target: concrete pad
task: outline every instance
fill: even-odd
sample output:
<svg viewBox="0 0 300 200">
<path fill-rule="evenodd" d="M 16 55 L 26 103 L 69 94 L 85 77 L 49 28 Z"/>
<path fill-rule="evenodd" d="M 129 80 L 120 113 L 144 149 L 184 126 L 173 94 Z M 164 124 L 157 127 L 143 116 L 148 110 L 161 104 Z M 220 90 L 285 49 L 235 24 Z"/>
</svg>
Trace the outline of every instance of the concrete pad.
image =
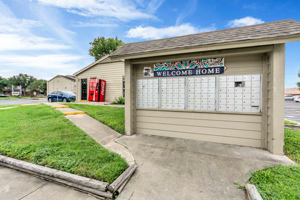
<svg viewBox="0 0 300 200">
<path fill-rule="evenodd" d="M 106 126 L 95 119 L 85 114 L 81 114 L 83 115 L 74 115 L 66 116 L 67 118 L 84 131 L 88 134 L 97 142 L 102 145 L 105 145 L 111 142 L 121 136 L 121 134 Z"/>
<path fill-rule="evenodd" d="M 36 191 L 21 199 L 24 200 L 84 200 L 96 200 L 97 198 L 91 195 L 74 190 L 60 185 L 49 182 L 45 185 L 41 187 Z"/>
<path fill-rule="evenodd" d="M 95 200 L 98 198 L 89 195 L 64 186 L 55 184 L 35 177 L 28 174 L 11 169 L 0 166 L 0 200 L 17 200 L 22 199 L 38 200 L 42 199 L 53 200 Z"/>
<path fill-rule="evenodd" d="M 137 171 L 118 198 L 118 200 L 149 200 L 153 200 L 170 199 L 174 200 L 191 199 L 198 199 L 213 200 L 220 199 L 224 200 L 229 199 L 245 199 L 245 192 L 237 187 L 234 183 L 237 182 L 243 186 L 249 177 L 251 172 L 270 166 L 275 166 L 281 164 L 288 165 L 294 162 L 284 156 L 280 156 L 274 155 L 265 150 L 247 147 L 236 146 L 181 139 L 142 135 L 134 135 L 132 136 L 125 136 L 117 139 L 127 146 L 134 154 L 138 167 Z"/>
</svg>

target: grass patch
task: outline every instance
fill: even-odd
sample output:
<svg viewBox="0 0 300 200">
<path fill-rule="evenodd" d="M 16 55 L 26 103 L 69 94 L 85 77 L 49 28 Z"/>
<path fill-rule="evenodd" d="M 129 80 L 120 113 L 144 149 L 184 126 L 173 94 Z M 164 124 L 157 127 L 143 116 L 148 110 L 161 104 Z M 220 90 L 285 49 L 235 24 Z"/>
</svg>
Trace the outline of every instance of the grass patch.
<svg viewBox="0 0 300 200">
<path fill-rule="evenodd" d="M 286 155 L 291 159 L 297 163 L 300 164 L 300 130 L 297 130 L 285 129 L 285 133 L 284 140 L 285 140 L 284 151 L 285 155 Z M 300 188 L 300 184 L 299 182 L 299 186 Z"/>
<path fill-rule="evenodd" d="M 109 151 L 97 143 L 92 138 L 66 118 L 64 117 L 62 113 L 46 105 L 41 104 L 34 106 L 28 106 L 5 110 L 0 110 L 0 154 L 33 163 L 60 170 L 79 175 L 103 181 L 111 182 L 117 178 L 127 167 L 126 161 L 117 154 Z"/>
<path fill-rule="evenodd" d="M 0 108 L 15 107 L 19 106 L 17 105 L 0 105 Z"/>
<path fill-rule="evenodd" d="M 79 110 L 83 111 L 90 116 L 94 118 L 100 122 L 108 126 L 118 132 L 122 134 L 126 133 L 125 132 L 125 109 L 120 107 L 102 106 L 93 105 L 77 104 L 64 104 L 70 106 L 70 108 L 78 109 Z"/>
<path fill-rule="evenodd" d="M 260 194 L 264 200 L 276 200 L 287 199 L 285 200 L 294 199 L 300 199 L 300 166 L 293 165 L 285 166 L 279 165 L 279 166 L 267 168 L 263 170 L 259 170 L 253 173 L 249 182 L 250 184 L 254 184 L 258 190 Z"/>
<path fill-rule="evenodd" d="M 264 200 L 300 199 L 300 166 L 296 165 L 285 166 L 279 165 L 279 166 L 267 168 L 263 170 L 259 170 L 253 173 L 250 180 L 248 183 L 255 185 Z M 285 134 L 284 138 L 285 142 L 284 149 L 284 153 L 291 159 L 300 164 L 300 131 L 298 130 L 285 129 Z"/>
<path fill-rule="evenodd" d="M 284 124 L 297 125 L 299 125 L 297 123 L 286 120 L 284 120 Z"/>
</svg>

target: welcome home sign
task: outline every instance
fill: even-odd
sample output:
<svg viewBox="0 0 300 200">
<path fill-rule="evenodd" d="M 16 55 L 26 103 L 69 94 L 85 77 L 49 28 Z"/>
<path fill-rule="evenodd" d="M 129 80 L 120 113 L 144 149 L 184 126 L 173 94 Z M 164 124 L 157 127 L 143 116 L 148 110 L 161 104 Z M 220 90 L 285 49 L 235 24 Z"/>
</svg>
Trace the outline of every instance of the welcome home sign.
<svg viewBox="0 0 300 200">
<path fill-rule="evenodd" d="M 202 75 L 223 74 L 225 69 L 224 64 L 224 58 L 213 58 L 209 59 L 202 59 L 198 60 L 182 61 L 174 62 L 158 63 L 154 64 L 154 77 L 159 77 L 180 76 L 185 76 Z"/>
</svg>

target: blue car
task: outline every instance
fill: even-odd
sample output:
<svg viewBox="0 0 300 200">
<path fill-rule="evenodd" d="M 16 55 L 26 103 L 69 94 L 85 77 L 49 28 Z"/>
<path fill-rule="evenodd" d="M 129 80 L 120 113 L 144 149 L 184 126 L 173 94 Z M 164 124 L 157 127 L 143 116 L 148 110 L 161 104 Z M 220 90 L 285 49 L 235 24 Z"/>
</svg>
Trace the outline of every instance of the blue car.
<svg viewBox="0 0 300 200">
<path fill-rule="evenodd" d="M 55 102 L 59 101 L 64 102 L 68 102 L 75 101 L 76 99 L 76 95 L 73 93 L 69 91 L 54 91 L 50 93 L 47 98 L 48 100 L 48 102 Z"/>
</svg>

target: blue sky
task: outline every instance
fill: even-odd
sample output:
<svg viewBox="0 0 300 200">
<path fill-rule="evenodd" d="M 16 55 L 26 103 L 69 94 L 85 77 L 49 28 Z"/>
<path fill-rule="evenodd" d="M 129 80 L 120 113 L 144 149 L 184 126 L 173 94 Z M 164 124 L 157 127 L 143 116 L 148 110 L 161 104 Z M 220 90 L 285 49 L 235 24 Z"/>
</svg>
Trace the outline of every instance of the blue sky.
<svg viewBox="0 0 300 200">
<path fill-rule="evenodd" d="M 58 74 L 71 74 L 93 62 L 94 58 L 88 55 L 89 44 L 96 36 L 112 37 L 116 36 L 127 43 L 169 37 L 194 33 L 217 30 L 285 19 L 292 19 L 300 21 L 300 1 L 273 0 L 257 1 L 233 0 L 213 0 L 207 1 L 197 0 L 92 0 L 0 0 L 0 76 L 7 77 L 20 73 L 27 73 L 39 78 L 49 79 Z M 297 74 L 300 68 L 300 62 L 298 58 L 300 53 L 300 42 L 286 44 L 286 88 L 295 87 L 298 80 Z"/>
</svg>

